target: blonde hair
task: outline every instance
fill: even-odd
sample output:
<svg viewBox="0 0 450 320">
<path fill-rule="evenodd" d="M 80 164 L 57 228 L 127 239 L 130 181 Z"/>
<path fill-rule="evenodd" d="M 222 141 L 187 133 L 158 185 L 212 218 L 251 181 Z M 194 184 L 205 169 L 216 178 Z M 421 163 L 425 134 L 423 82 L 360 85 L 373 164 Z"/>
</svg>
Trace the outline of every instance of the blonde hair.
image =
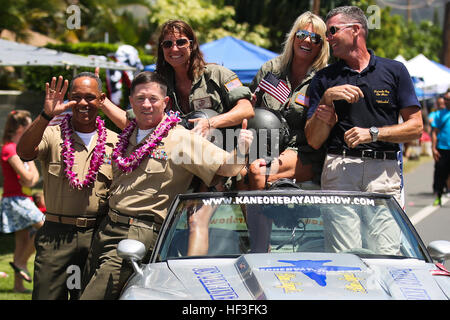
<svg viewBox="0 0 450 320">
<path fill-rule="evenodd" d="M 12 141 L 13 136 L 14 136 L 17 130 L 20 126 L 26 126 L 30 123 L 31 119 L 31 115 L 29 111 L 23 110 L 14 110 L 9 113 L 5 126 L 3 136 L 3 144 L 5 144 Z"/>
<path fill-rule="evenodd" d="M 323 68 L 327 65 L 330 53 L 328 41 L 327 42 L 325 34 L 326 30 L 326 26 L 322 18 L 308 11 L 299 16 L 294 23 L 289 33 L 287 33 L 285 41 L 283 45 L 283 51 L 280 56 L 281 56 L 281 61 L 283 68 L 287 68 L 291 62 L 293 58 L 293 45 L 297 31 L 307 27 L 310 23 L 311 24 L 315 33 L 319 34 L 322 38 L 321 47 L 320 51 L 317 56 L 312 65 L 312 69 L 319 70 Z"/>
</svg>

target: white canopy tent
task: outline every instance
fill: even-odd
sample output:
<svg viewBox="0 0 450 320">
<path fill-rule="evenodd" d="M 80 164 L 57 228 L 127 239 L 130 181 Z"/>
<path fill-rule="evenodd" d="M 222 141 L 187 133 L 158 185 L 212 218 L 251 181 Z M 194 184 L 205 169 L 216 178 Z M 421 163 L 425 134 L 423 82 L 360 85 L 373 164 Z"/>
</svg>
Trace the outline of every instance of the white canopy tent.
<svg viewBox="0 0 450 320">
<path fill-rule="evenodd" d="M 403 56 L 399 55 L 394 59 L 401 62 L 405 65 L 413 79 L 416 89 L 416 93 L 420 99 L 421 97 L 426 99 L 446 92 L 449 87 L 450 89 L 450 72 L 439 66 L 439 64 L 428 59 L 422 54 L 420 54 L 415 57 L 407 61 Z"/>
<path fill-rule="evenodd" d="M 415 57 L 407 61 L 407 68 L 411 76 L 414 77 L 422 78 L 424 81 L 417 86 L 423 90 L 425 94 L 436 94 L 434 95 L 445 93 L 450 86 L 450 73 L 441 68 L 435 63 L 427 58 L 422 54 L 420 54 Z"/>
<path fill-rule="evenodd" d="M 407 61 L 402 55 L 399 55 L 393 59 L 400 62 L 402 62 L 405 66 L 407 65 Z"/>
<path fill-rule="evenodd" d="M 419 100 L 423 100 L 434 97 L 434 94 L 425 94 L 423 90 L 421 88 L 423 84 L 423 79 L 419 78 L 415 76 L 411 76 L 414 86 L 416 95 Z M 410 74 L 408 67 L 408 62 L 402 55 L 399 55 L 393 59 L 404 64 Z"/>
<path fill-rule="evenodd" d="M 78 67 L 99 67 L 103 69 L 124 70 L 134 71 L 136 69 L 125 64 L 109 61 L 103 56 L 83 56 L 45 48 L 38 47 L 6 40 L 0 39 L 0 66 L 69 66 L 75 69 Z"/>
</svg>

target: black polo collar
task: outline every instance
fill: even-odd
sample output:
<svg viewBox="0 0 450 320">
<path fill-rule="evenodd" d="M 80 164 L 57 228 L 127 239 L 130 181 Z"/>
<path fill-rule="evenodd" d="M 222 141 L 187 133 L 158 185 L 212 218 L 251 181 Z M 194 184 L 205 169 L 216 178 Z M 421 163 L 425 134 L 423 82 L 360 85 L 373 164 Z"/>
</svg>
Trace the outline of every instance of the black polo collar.
<svg viewBox="0 0 450 320">
<path fill-rule="evenodd" d="M 369 55 L 370 53 L 370 58 L 369 63 L 365 69 L 360 72 L 360 74 L 363 74 L 373 70 L 375 68 L 377 60 L 377 58 L 375 55 L 373 50 L 372 49 L 368 49 Z M 358 72 L 348 66 L 346 62 L 342 59 L 340 59 L 338 63 L 341 64 L 342 68 L 342 70 L 346 71 L 350 73 L 358 73 Z"/>
</svg>

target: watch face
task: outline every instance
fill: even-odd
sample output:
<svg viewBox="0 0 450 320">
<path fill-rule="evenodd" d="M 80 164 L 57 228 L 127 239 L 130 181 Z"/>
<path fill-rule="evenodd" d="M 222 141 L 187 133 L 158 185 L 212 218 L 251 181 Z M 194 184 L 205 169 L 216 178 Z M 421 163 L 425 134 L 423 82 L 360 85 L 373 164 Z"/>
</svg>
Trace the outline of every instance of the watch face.
<svg viewBox="0 0 450 320">
<path fill-rule="evenodd" d="M 377 127 L 371 127 L 369 130 L 370 133 L 372 137 L 372 142 L 376 142 L 377 141 L 378 133 L 379 131 Z"/>
</svg>

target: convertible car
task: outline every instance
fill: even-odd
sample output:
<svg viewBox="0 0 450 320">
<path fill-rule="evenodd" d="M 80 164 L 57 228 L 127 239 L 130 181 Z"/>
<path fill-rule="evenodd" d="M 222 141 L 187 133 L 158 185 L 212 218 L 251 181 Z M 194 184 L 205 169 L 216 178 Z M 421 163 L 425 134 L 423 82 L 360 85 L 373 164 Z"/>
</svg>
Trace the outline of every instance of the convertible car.
<svg viewBox="0 0 450 320">
<path fill-rule="evenodd" d="M 450 274 L 441 263 L 450 258 L 450 241 L 434 241 L 426 248 L 403 210 L 391 196 L 357 192 L 306 191 L 294 188 L 283 188 L 276 190 L 218 193 L 200 193 L 179 195 L 174 201 L 165 220 L 149 263 L 143 265 L 142 260 L 146 253 L 142 243 L 132 240 L 124 240 L 119 243 L 118 255 L 132 263 L 135 273 L 129 280 L 121 295 L 121 299 L 129 300 L 158 299 L 197 299 L 201 300 L 254 299 L 344 299 L 348 300 L 369 299 L 391 299 L 448 300 L 450 296 Z"/>
</svg>

